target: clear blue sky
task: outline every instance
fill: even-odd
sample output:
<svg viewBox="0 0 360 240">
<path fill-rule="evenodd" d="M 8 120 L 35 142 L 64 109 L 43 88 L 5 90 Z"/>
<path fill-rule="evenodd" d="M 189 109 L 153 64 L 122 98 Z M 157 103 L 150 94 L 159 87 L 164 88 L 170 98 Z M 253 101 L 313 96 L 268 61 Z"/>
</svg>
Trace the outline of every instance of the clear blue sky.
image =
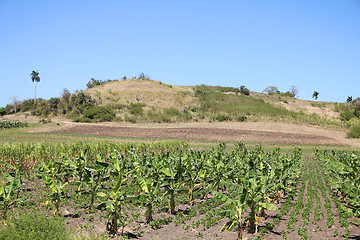
<svg viewBox="0 0 360 240">
<path fill-rule="evenodd" d="M 50 0 L 0 0 L 0 83 L 0 107 L 12 102 L 9 98 L 16 96 L 21 100 L 34 98 L 34 86 L 29 75 L 34 70 L 38 70 L 41 81 L 37 86 L 37 97 L 48 99 L 52 97 L 59 97 L 64 87 L 72 91 L 86 89 L 86 84 L 92 77 L 99 80 L 118 79 L 124 76 L 137 76 L 142 72 L 154 79 L 170 84 L 183 85 L 197 85 L 202 84 L 238 87 L 243 84 L 252 91 L 262 92 L 267 86 L 275 86 L 285 93 L 293 85 L 298 86 L 300 99 L 310 99 L 314 90 L 319 91 L 319 101 L 345 102 L 347 96 L 360 97 L 360 0 L 304 0 L 300 1 L 278 0 L 145 0 L 63 1 Z"/>
</svg>

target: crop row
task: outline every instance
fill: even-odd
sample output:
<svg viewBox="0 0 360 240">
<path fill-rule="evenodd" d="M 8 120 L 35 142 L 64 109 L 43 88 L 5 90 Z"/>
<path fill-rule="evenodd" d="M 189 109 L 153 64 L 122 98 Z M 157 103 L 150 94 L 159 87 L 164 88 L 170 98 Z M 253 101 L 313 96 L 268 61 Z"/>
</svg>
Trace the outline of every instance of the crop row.
<svg viewBox="0 0 360 240">
<path fill-rule="evenodd" d="M 65 153 L 70 157 L 75 156 L 73 157 L 79 156 L 82 152 L 86 153 L 88 158 L 96 158 L 98 154 L 109 156 L 112 150 L 115 149 L 124 154 L 134 149 L 138 152 L 142 152 L 151 151 L 158 152 L 175 151 L 179 149 L 187 149 L 189 145 L 181 141 L 174 141 L 164 141 L 149 143 L 133 143 L 125 142 L 123 143 L 106 141 L 92 142 L 86 142 L 82 141 L 57 143 L 55 142 L 25 143 L 6 143 L 0 145 L 0 160 L 15 165 L 18 160 L 22 166 L 22 169 L 27 170 L 32 170 L 35 166 L 39 164 L 39 160 L 41 159 L 46 162 L 54 158 L 61 158 L 62 154 Z"/>
<path fill-rule="evenodd" d="M 142 207 L 145 211 L 144 218 L 146 223 L 155 228 L 172 221 L 178 224 L 184 224 L 186 220 L 200 214 L 205 215 L 201 220 L 193 222 L 193 227 L 197 228 L 201 224 L 206 228 L 211 227 L 224 217 L 228 219 L 221 231 L 238 229 L 238 238 L 240 239 L 246 226 L 249 232 L 253 233 L 257 231 L 259 222 L 265 215 L 267 210 L 276 210 L 272 202 L 290 193 L 294 192 L 301 169 L 301 151 L 297 148 L 292 155 L 280 155 L 280 150 L 276 149 L 272 152 L 264 152 L 260 147 L 253 151 L 248 151 L 243 144 L 237 144 L 235 151 L 229 152 L 225 151 L 225 144 L 221 143 L 214 151 L 184 151 L 180 149 L 173 151 L 140 151 L 133 149 L 124 152 L 113 150 L 110 155 L 98 154 L 95 158 L 85 152 L 72 156 L 66 152 L 62 153 L 60 158 L 53 158 L 47 161 L 39 160 L 35 173 L 47 189 L 47 193 L 41 201 L 51 203 L 55 215 L 59 214 L 64 204 L 71 198 L 80 194 L 88 196 L 87 203 L 87 208 L 99 211 L 106 219 L 106 231 L 111 235 L 117 234 L 120 226 L 122 230 L 128 224 L 133 213 L 128 211 L 132 205 Z M 4 178 L 0 187 L 0 199 L 3 221 L 6 221 L 8 211 L 19 204 L 22 200 L 19 194 L 22 190 L 23 166 L 18 158 L 15 163 L 1 162 L 9 171 L 4 171 Z M 205 204 L 198 204 L 186 214 L 176 214 L 175 208 L 179 202 L 194 205 L 195 198 L 202 198 Z M 153 218 L 154 214 L 165 208 L 173 217 Z"/>
</svg>

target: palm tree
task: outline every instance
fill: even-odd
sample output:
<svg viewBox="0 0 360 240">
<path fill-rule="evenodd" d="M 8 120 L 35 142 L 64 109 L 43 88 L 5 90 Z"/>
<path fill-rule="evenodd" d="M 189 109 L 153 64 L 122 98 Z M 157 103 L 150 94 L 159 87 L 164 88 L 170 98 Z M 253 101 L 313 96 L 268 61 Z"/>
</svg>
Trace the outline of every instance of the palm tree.
<svg viewBox="0 0 360 240">
<path fill-rule="evenodd" d="M 37 71 L 32 71 L 32 73 L 30 74 L 32 82 L 35 82 L 35 95 L 34 100 L 36 103 L 36 83 L 39 82 L 40 82 L 39 72 Z"/>
<path fill-rule="evenodd" d="M 315 90 L 312 96 L 314 98 L 315 98 L 316 101 L 318 98 L 319 93 L 316 91 Z"/>
</svg>

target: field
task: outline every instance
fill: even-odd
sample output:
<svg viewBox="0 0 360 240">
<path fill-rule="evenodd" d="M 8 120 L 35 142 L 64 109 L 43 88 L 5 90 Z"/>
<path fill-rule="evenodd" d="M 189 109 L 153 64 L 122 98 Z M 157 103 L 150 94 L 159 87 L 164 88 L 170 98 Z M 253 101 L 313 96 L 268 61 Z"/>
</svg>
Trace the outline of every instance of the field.
<svg viewBox="0 0 360 240">
<path fill-rule="evenodd" d="M 160 124 L 98 123 L 73 123 L 63 119 L 53 119 L 51 123 L 44 124 L 32 123 L 26 128 L 0 130 L 0 159 L 3 167 L 1 196 L 2 217 L 12 227 L 14 219 L 29 218 L 24 212 L 41 213 L 47 216 L 58 215 L 63 223 L 58 229 L 68 229 L 66 239 L 107 239 L 108 232 L 116 238 L 145 239 L 236 239 L 241 232 L 243 239 L 360 239 L 359 217 L 359 152 L 359 140 L 347 139 L 345 133 L 313 126 L 295 125 L 271 122 Z M 7 235 L 2 231 L 0 238 Z"/>
</svg>

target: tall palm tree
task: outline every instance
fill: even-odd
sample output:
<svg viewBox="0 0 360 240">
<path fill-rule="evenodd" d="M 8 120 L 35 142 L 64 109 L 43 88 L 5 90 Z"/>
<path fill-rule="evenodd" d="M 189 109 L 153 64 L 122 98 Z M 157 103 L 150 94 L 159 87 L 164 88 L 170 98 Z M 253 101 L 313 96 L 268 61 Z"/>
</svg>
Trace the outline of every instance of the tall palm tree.
<svg viewBox="0 0 360 240">
<path fill-rule="evenodd" d="M 30 74 L 32 82 L 35 82 L 35 95 L 34 100 L 36 103 L 36 83 L 39 82 L 40 82 L 39 72 L 37 71 L 32 71 L 32 73 Z"/>
</svg>

